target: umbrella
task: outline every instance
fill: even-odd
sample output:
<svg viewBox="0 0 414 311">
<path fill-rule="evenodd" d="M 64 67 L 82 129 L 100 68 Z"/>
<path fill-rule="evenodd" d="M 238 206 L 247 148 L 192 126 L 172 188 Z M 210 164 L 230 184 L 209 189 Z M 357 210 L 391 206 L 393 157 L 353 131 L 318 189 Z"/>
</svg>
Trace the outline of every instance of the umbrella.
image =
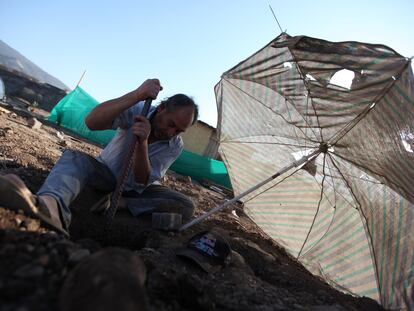
<svg viewBox="0 0 414 311">
<path fill-rule="evenodd" d="M 414 195 L 413 191 L 414 169 L 414 79 L 409 60 L 387 46 L 349 41 L 335 43 L 304 36 L 292 37 L 283 33 L 259 51 L 223 74 L 215 89 L 218 108 L 218 131 L 221 155 L 227 167 L 235 195 L 243 194 L 242 200 L 247 214 L 263 231 L 281 244 L 309 270 L 335 287 L 347 292 L 376 299 L 386 308 L 414 308 L 413 288 L 414 266 Z M 274 174 L 282 168 L 284 174 Z M 283 169 L 289 162 L 288 170 Z"/>
</svg>

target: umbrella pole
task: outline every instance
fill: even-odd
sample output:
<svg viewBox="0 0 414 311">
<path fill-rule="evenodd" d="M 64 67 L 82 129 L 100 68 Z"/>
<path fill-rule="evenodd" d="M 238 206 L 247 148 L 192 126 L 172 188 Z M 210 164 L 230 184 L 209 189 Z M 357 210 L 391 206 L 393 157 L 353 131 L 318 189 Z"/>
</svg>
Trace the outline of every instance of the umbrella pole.
<svg viewBox="0 0 414 311">
<path fill-rule="evenodd" d="M 315 157 L 321 153 L 323 149 L 322 145 L 319 149 L 314 150 L 310 155 L 304 156 L 300 159 L 283 168 L 273 175 L 267 179 L 254 186 L 230 200 L 219 206 L 212 209 L 180 227 L 179 231 L 183 231 L 196 224 L 202 221 L 211 215 L 223 209 L 229 205 L 237 201 L 243 197 L 259 188 L 283 174 L 291 169 L 299 166 L 309 161 L 314 157 Z"/>
</svg>

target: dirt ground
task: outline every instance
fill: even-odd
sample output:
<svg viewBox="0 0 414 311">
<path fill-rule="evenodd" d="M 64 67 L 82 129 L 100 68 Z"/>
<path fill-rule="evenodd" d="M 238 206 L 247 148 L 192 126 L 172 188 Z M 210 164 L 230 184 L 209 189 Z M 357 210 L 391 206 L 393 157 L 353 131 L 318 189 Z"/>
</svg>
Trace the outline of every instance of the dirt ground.
<svg viewBox="0 0 414 311">
<path fill-rule="evenodd" d="M 67 239 L 40 226 L 38 221 L 27 217 L 20 212 L 15 213 L 0 206 L 0 310 L 59 310 L 59 295 L 66 278 L 77 266 L 93 254 L 110 246 L 115 246 L 131 250 L 145 262 L 147 273 L 145 284 L 146 300 L 146 309 L 151 310 L 311 310 L 384 310 L 372 299 L 356 297 L 337 291 L 310 273 L 281 247 L 260 231 L 243 212 L 243 206 L 236 204 L 182 233 L 168 233 L 151 229 L 146 217 L 135 219 L 125 212 L 118 212 L 109 233 L 104 231 L 103 216 L 89 213 L 89 209 L 95 198 L 93 194 L 85 192 L 73 204 L 73 221 L 70 228 L 71 238 Z M 6 107 L 10 112 L 0 110 L 0 175 L 11 173 L 19 175 L 33 192 L 37 191 L 64 149 L 76 149 L 95 156 L 100 152 L 100 148 L 72 137 L 44 124 L 38 129 L 29 128 L 27 113 L 13 112 L 11 107 Z M 175 255 L 176 250 L 185 245 L 186 241 L 198 231 L 213 229 L 227 239 L 234 253 L 230 264 L 217 272 L 208 274 L 190 261 L 185 261 Z M 171 173 L 164 178 L 164 184 L 189 196 L 197 203 L 196 216 L 222 203 L 227 199 L 224 195 L 206 188 L 186 177 Z M 118 291 L 113 298 L 121 301 L 128 298 Z"/>
</svg>

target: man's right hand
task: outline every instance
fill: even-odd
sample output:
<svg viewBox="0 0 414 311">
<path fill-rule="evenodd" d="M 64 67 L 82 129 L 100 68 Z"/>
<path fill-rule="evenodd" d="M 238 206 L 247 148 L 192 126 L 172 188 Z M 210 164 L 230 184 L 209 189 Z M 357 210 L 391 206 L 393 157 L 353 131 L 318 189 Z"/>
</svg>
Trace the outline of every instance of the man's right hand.
<svg viewBox="0 0 414 311">
<path fill-rule="evenodd" d="M 159 93 L 162 88 L 158 79 L 149 79 L 136 89 L 120 97 L 105 102 L 95 107 L 88 115 L 85 119 L 85 123 L 90 130 L 103 130 L 111 128 L 114 120 L 124 111 L 134 105 L 139 101 L 143 101 L 149 98 L 152 99 L 156 99 Z"/>
<path fill-rule="evenodd" d="M 160 82 L 158 79 L 148 79 L 142 83 L 135 91 L 137 101 L 145 100 L 149 98 L 152 99 L 156 99 L 158 95 L 158 94 L 162 89 Z"/>
</svg>

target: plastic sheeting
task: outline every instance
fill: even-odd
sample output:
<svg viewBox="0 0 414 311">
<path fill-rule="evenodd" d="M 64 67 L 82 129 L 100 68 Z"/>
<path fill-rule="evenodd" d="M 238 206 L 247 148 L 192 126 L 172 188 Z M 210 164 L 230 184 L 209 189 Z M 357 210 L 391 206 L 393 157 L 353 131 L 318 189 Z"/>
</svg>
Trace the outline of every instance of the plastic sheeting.
<svg viewBox="0 0 414 311">
<path fill-rule="evenodd" d="M 209 180 L 228 188 L 231 189 L 231 185 L 229 177 L 225 166 L 223 162 L 201 156 L 197 154 L 184 150 L 178 159 L 172 164 L 171 169 L 182 175 L 189 176 L 196 180 L 201 181 L 205 179 Z"/>
<path fill-rule="evenodd" d="M 115 130 L 93 131 L 89 130 L 84 122 L 86 115 L 97 106 L 99 102 L 78 86 L 61 100 L 59 102 L 52 110 L 48 120 L 71 130 L 83 137 L 102 145 L 106 145 L 111 140 L 115 134 Z"/>
</svg>

